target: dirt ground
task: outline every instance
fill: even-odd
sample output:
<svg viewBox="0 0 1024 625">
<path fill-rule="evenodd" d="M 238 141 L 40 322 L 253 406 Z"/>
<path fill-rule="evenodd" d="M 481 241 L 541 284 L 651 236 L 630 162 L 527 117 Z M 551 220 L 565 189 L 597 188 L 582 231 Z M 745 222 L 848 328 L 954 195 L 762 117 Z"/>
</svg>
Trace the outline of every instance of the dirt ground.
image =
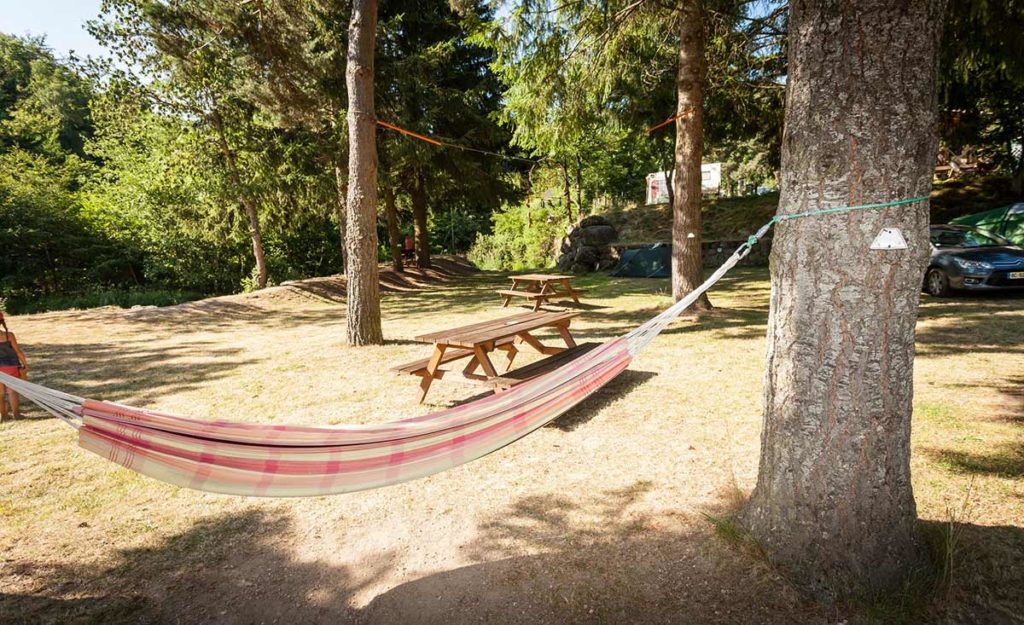
<svg viewBox="0 0 1024 625">
<path fill-rule="evenodd" d="M 703 513 L 721 514 L 755 484 L 768 286 L 765 270 L 741 269 L 712 293 L 715 314 L 676 322 L 617 380 L 553 424 L 479 461 L 428 478 L 375 491 L 323 498 L 263 500 L 214 495 L 171 487 L 130 472 L 77 448 L 73 430 L 36 410 L 27 419 L 0 425 L 0 623 L 307 623 L 502 623 L 858 623 L 880 618 L 870 607 L 825 608 L 805 602 L 774 570 L 721 539 Z M 479 390 L 442 380 L 433 386 L 427 407 L 416 405 L 417 379 L 391 375 L 389 366 L 427 355 L 426 347 L 411 340 L 416 334 L 509 314 L 492 292 L 507 280 L 447 263 L 430 275 L 385 276 L 383 347 L 350 348 L 345 343 L 343 287 L 337 279 L 321 279 L 164 309 L 74 311 L 8 318 L 31 360 L 33 379 L 70 392 L 205 418 L 288 423 L 382 422 L 431 410 L 471 396 Z M 923 300 L 916 371 L 913 470 L 919 515 L 931 529 L 953 528 L 952 587 L 937 596 L 921 618 L 924 622 L 1013 623 L 1024 610 L 1024 296 Z M 578 281 L 589 290 L 574 335 L 600 341 L 624 332 L 668 303 L 667 281 L 592 277 Z"/>
</svg>

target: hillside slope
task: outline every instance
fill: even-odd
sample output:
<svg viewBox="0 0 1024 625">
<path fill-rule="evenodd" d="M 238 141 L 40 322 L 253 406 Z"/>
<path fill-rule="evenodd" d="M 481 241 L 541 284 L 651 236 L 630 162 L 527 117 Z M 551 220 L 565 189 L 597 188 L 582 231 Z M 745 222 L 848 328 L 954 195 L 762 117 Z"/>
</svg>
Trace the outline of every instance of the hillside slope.
<svg viewBox="0 0 1024 625">
<path fill-rule="evenodd" d="M 945 223 L 957 217 L 1024 200 L 1022 196 L 1012 193 L 1008 179 L 1000 177 L 985 177 L 973 179 L 936 182 L 931 196 L 932 223 Z M 744 239 L 773 217 L 776 211 L 779 197 L 777 192 L 760 196 L 733 198 L 718 198 L 706 200 L 703 207 L 703 238 L 707 241 Z M 671 213 L 667 205 L 646 206 L 635 204 L 610 209 L 601 213 L 619 229 L 619 243 L 625 245 L 671 240 Z"/>
</svg>

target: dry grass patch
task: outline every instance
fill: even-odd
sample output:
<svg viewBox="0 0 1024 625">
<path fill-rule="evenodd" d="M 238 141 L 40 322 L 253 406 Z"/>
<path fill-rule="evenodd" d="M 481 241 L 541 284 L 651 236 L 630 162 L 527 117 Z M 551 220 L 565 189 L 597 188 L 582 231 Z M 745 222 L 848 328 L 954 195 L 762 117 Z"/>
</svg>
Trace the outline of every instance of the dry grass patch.
<svg viewBox="0 0 1024 625">
<path fill-rule="evenodd" d="M 145 479 L 76 448 L 72 430 L 41 415 L 0 426 L 0 620 L 138 622 L 368 621 L 393 622 L 532 621 L 767 622 L 856 622 L 863 617 L 807 605 L 776 575 L 719 540 L 700 514 L 720 509 L 733 484 L 748 492 L 756 478 L 768 284 L 764 270 L 738 269 L 712 294 L 716 313 L 675 323 L 619 378 L 554 424 L 488 457 L 430 478 L 362 494 L 294 500 L 254 500 L 199 493 Z M 344 344 L 344 302 L 331 281 L 285 286 L 266 294 L 222 298 L 165 309 L 71 311 L 10 318 L 33 363 L 34 379 L 72 392 L 207 418 L 296 423 L 381 422 L 426 411 L 467 398 L 480 390 L 441 380 L 431 389 L 430 406 L 416 405 L 416 378 L 390 375 L 388 366 L 426 355 L 426 347 L 409 339 L 426 331 L 507 315 L 492 291 L 506 284 L 503 274 L 441 275 L 393 288 L 383 295 L 385 346 L 354 349 Z M 1024 445 L 1024 406 L 1020 394 L 1024 364 L 1024 299 L 1004 298 L 923 300 L 915 386 L 914 477 L 920 516 L 933 524 L 948 521 L 948 507 L 970 491 L 970 513 L 956 522 L 960 551 L 949 596 L 932 608 L 935 618 L 991 620 L 1023 612 L 1020 555 L 1024 532 L 1024 475 L 1017 454 Z M 625 332 L 668 303 L 667 281 L 582 277 L 588 305 L 573 331 L 581 339 L 602 340 Z"/>
</svg>

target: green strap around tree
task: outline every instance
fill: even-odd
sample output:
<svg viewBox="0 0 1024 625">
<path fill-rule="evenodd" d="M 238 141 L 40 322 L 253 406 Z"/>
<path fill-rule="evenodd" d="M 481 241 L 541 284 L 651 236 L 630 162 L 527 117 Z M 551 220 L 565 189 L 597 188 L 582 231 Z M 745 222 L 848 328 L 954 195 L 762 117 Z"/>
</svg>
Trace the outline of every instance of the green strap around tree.
<svg viewBox="0 0 1024 625">
<path fill-rule="evenodd" d="M 746 245 L 749 248 L 754 247 L 774 224 L 784 221 L 827 214 L 850 212 L 862 210 L 875 209 L 915 203 L 929 199 L 928 195 L 917 197 L 878 203 L 837 207 L 784 215 L 776 215 L 759 229 L 756 233 L 748 237 Z"/>
</svg>

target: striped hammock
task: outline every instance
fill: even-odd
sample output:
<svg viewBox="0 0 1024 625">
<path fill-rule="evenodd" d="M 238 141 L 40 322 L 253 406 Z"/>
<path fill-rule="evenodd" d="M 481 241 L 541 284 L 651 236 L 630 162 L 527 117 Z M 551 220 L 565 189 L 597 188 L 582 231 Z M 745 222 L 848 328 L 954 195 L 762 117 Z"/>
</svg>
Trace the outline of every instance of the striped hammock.
<svg viewBox="0 0 1024 625">
<path fill-rule="evenodd" d="M 558 417 L 612 380 L 629 365 L 631 359 L 748 253 L 752 242 L 742 246 L 697 289 L 662 313 L 625 335 L 609 341 L 560 368 L 501 393 L 435 413 L 382 424 L 327 427 L 258 424 L 198 420 L 101 401 L 83 399 L 0 373 L 0 384 L 5 384 L 78 430 L 80 446 L 118 464 L 158 480 L 198 490 L 236 495 L 277 497 L 329 495 L 380 487 L 430 475 L 481 457 L 515 441 Z"/>
</svg>

